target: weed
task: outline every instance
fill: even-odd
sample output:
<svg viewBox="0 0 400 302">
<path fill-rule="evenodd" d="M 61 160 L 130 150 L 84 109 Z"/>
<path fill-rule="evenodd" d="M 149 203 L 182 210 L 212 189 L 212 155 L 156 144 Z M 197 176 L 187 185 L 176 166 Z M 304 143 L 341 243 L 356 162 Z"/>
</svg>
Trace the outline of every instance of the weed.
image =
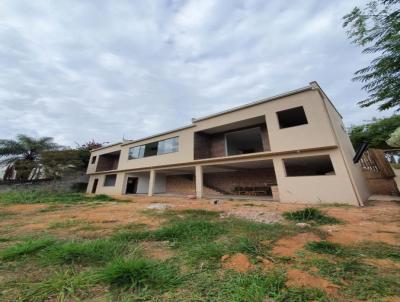
<svg viewBox="0 0 400 302">
<path fill-rule="evenodd" d="M 379 259 L 387 258 L 396 261 L 400 261 L 400 246 L 398 245 L 392 245 L 382 242 L 377 242 L 367 241 L 369 242 L 364 242 L 354 247 L 355 251 L 357 251 L 359 255 L 360 254 L 370 257 L 375 258 L 381 258 Z"/>
<path fill-rule="evenodd" d="M 15 215 L 16 215 L 16 213 L 8 211 L 0 211 L 0 218 L 3 219 L 9 218 Z"/>
<path fill-rule="evenodd" d="M 375 300 L 387 296 L 395 296 L 400 295 L 400 280 L 399 275 L 387 274 L 380 272 L 373 266 L 362 263 L 357 259 L 351 259 L 343 261 L 335 262 L 325 259 L 314 259 L 306 265 L 317 267 L 319 275 L 329 279 L 337 284 L 342 285 L 342 291 L 349 296 L 355 296 L 359 299 L 366 300 Z"/>
<path fill-rule="evenodd" d="M 78 273 L 73 270 L 69 269 L 67 270 L 59 271 L 46 280 L 36 283 L 32 283 L 22 284 L 24 288 L 18 301 L 25 302 L 36 302 L 47 301 L 51 298 L 56 298 L 53 300 L 62 301 L 71 298 L 74 300 L 81 300 L 77 297 L 82 294 L 82 291 L 87 290 L 94 282 L 91 274 L 87 273 Z"/>
<path fill-rule="evenodd" d="M 60 192 L 47 191 L 43 190 L 11 190 L 0 194 L 0 203 L 7 204 L 22 204 L 45 203 L 76 203 L 86 201 L 110 201 L 114 199 L 106 195 L 97 195 L 93 197 L 89 197 L 82 193 Z"/>
<path fill-rule="evenodd" d="M 51 222 L 49 225 L 49 229 L 70 228 L 78 225 L 87 223 L 87 222 L 83 220 L 71 219 L 67 219 L 69 220 L 55 222 Z"/>
<path fill-rule="evenodd" d="M 304 209 L 292 212 L 287 212 L 283 213 L 283 215 L 286 219 L 299 222 L 313 222 L 317 224 L 337 224 L 341 222 L 337 219 L 333 217 L 324 214 L 319 211 L 318 209 L 314 208 L 306 208 Z"/>
<path fill-rule="evenodd" d="M 126 247 L 126 243 L 120 242 L 115 242 L 104 239 L 96 239 L 98 240 L 80 241 L 71 241 L 56 245 L 54 245 L 41 255 L 42 262 L 46 264 L 72 264 L 76 263 L 83 264 L 87 264 L 104 263 L 114 258 L 122 253 Z"/>
<path fill-rule="evenodd" d="M 103 282 L 113 287 L 128 288 L 136 290 L 147 289 L 165 289 L 173 287 L 180 283 L 181 279 L 179 276 L 179 268 L 171 263 L 167 262 L 160 262 L 143 258 L 132 258 L 128 259 L 118 258 L 110 263 L 96 274 L 96 280 L 99 282 Z"/>
<path fill-rule="evenodd" d="M 55 239 L 49 238 L 45 238 L 41 239 L 35 239 L 26 241 L 7 248 L 0 252 L 0 259 L 5 260 L 13 260 L 22 256 L 25 256 L 37 253 L 39 251 L 50 247 L 56 243 Z"/>
<path fill-rule="evenodd" d="M 314 242 L 310 242 L 305 246 L 307 250 L 321 254 L 327 254 L 339 256 L 343 256 L 349 253 L 345 250 L 345 248 L 338 244 L 326 241 L 312 241 Z"/>
<path fill-rule="evenodd" d="M 288 288 L 283 290 L 274 301 L 279 302 L 296 302 L 319 301 L 333 301 L 327 297 L 326 296 L 324 291 L 320 289 L 316 288 L 298 287 L 290 287 Z"/>
</svg>

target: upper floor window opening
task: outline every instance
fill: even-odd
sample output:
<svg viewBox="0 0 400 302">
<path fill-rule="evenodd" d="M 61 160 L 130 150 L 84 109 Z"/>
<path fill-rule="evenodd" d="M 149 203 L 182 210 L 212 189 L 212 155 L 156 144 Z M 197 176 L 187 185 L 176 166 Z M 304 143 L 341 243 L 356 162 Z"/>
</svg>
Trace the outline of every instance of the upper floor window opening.
<svg viewBox="0 0 400 302">
<path fill-rule="evenodd" d="M 178 137 L 171 138 L 138 146 L 132 147 L 129 150 L 128 160 L 152 156 L 165 154 L 177 152 L 179 151 L 179 141 Z"/>
<path fill-rule="evenodd" d="M 285 110 L 279 111 L 276 113 L 278 118 L 279 125 L 281 129 L 298 126 L 301 125 L 308 124 L 307 118 L 303 106 L 298 106 L 300 107 L 296 107 Z"/>
</svg>

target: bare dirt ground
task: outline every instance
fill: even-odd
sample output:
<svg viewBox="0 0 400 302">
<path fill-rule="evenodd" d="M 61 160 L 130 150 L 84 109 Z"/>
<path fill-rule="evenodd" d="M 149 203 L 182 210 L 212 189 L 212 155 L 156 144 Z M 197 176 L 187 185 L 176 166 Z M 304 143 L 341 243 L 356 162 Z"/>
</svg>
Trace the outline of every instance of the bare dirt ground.
<svg viewBox="0 0 400 302">
<path fill-rule="evenodd" d="M 122 196 L 120 201 L 103 203 L 64 205 L 29 204 L 25 205 L 4 205 L 0 207 L 0 211 L 11 214 L 13 219 L 0 219 L 0 233 L 9 230 L 8 235 L 28 235 L 33 232 L 44 231 L 62 236 L 71 236 L 70 229 L 75 229 L 75 235 L 81 237 L 89 236 L 93 237 L 102 236 L 128 225 L 135 224 L 144 224 L 151 229 L 157 228 L 164 219 L 156 216 L 143 215 L 143 211 L 148 211 L 154 203 L 168 204 L 168 209 L 179 211 L 189 209 L 203 209 L 213 211 L 219 211 L 226 215 L 235 213 L 242 217 L 252 219 L 258 215 L 276 218 L 280 213 L 300 209 L 311 205 L 297 204 L 289 204 L 261 201 L 223 201 L 215 205 L 209 200 L 193 200 L 182 197 L 160 197 L 134 196 L 129 198 Z M 344 224 L 323 226 L 320 228 L 329 234 L 327 240 L 344 244 L 352 244 L 363 241 L 379 241 L 391 244 L 400 244 L 400 203 L 385 201 L 375 201 L 362 208 L 346 206 L 326 205 L 320 206 L 324 212 L 345 222 Z M 276 252 L 286 256 L 292 255 L 305 244 L 309 241 L 316 241 L 316 235 L 305 233 L 289 239 L 282 239 L 275 248 Z M 57 227 L 51 228 L 52 224 L 63 223 L 70 223 L 69 231 Z M 85 226 L 85 221 L 91 225 L 90 231 Z"/>
<path fill-rule="evenodd" d="M 358 207 L 331 205 L 323 205 L 287 204 L 275 202 L 259 201 L 241 201 L 221 200 L 216 204 L 208 200 L 195 200 L 182 197 L 173 197 L 157 196 L 153 197 L 141 196 L 116 196 L 117 201 L 109 202 L 99 202 L 76 204 L 36 204 L 0 205 L 0 235 L 15 236 L 30 236 L 41 232 L 54 235 L 58 238 L 100 238 L 122 229 L 133 229 L 143 227 L 147 229 L 156 229 L 167 219 L 162 215 L 151 215 L 155 211 L 164 209 L 178 211 L 193 209 L 199 209 L 221 212 L 221 217 L 233 216 L 256 221 L 270 223 L 278 222 L 286 223 L 282 216 L 284 212 L 297 210 L 310 206 L 320 208 L 323 212 L 340 220 L 342 224 L 317 226 L 327 234 L 326 240 L 345 245 L 350 245 L 365 241 L 383 242 L 395 245 L 400 245 L 400 203 L 388 201 L 377 201 L 368 203 L 365 207 Z M 300 286 L 320 288 L 330 295 L 337 296 L 338 286 L 323 278 L 297 268 L 288 266 L 287 281 L 287 286 Z M 310 231 L 306 231 L 289 237 L 284 237 L 275 242 L 271 252 L 274 257 L 294 257 L 308 242 L 321 240 L 318 235 Z M 258 256 L 252 261 L 247 255 L 239 253 L 224 255 L 220 260 L 222 269 L 230 269 L 240 272 L 247 272 L 261 266 L 264 270 L 271 270 L 275 264 L 273 260 Z M 163 261 L 173 257 L 176 253 L 168 246 L 168 242 L 140 242 L 140 246 L 149 257 Z M 386 269 L 399 268 L 399 264 L 387 259 L 365 259 L 364 262 Z M 2 242 L 0 247 L 5 247 L 10 243 Z M 397 297 L 393 297 L 391 301 L 397 301 Z"/>
</svg>

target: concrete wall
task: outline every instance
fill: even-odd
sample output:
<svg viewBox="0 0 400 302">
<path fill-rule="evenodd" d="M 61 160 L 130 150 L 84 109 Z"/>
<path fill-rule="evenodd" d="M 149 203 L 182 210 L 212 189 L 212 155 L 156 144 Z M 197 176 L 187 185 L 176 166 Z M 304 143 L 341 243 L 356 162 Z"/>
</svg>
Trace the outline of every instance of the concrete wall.
<svg viewBox="0 0 400 302">
<path fill-rule="evenodd" d="M 312 152 L 274 157 L 274 164 L 280 199 L 281 202 L 306 203 L 340 203 L 358 205 L 358 201 L 351 183 L 346 169 L 343 163 L 339 148 L 328 152 Z M 329 155 L 331 159 L 336 175 L 306 176 L 287 177 L 285 171 L 283 160 L 285 158 L 289 158 L 305 156 L 310 156 L 313 155 Z"/>
<path fill-rule="evenodd" d="M 332 104 L 325 95 L 322 95 L 326 108 L 330 121 L 332 125 L 332 129 L 336 138 L 338 144 L 342 159 L 348 174 L 354 191 L 357 197 L 358 203 L 360 206 L 367 200 L 370 195 L 370 190 L 364 174 L 363 173 L 360 163 L 354 164 L 353 159 L 355 152 L 349 137 L 343 124 L 342 119 L 338 112 L 335 109 Z"/>
</svg>

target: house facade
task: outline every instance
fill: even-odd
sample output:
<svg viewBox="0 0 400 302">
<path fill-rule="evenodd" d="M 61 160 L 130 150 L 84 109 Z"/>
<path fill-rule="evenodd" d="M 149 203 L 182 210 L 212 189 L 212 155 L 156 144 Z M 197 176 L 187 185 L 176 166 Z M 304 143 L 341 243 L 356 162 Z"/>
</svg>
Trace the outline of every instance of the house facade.
<svg viewBox="0 0 400 302">
<path fill-rule="evenodd" d="M 188 126 L 134 141 L 127 141 L 93 150 L 87 172 L 90 176 L 87 193 L 116 195 L 125 194 L 146 194 L 150 196 L 158 194 L 175 195 L 193 195 L 199 198 L 216 196 L 230 198 L 239 197 L 269 199 L 284 202 L 315 203 L 343 203 L 361 206 L 369 196 L 369 191 L 360 166 L 353 163 L 354 150 L 343 125 L 341 116 L 321 88 L 316 82 L 311 82 L 308 86 L 232 109 L 193 120 Z"/>
</svg>

